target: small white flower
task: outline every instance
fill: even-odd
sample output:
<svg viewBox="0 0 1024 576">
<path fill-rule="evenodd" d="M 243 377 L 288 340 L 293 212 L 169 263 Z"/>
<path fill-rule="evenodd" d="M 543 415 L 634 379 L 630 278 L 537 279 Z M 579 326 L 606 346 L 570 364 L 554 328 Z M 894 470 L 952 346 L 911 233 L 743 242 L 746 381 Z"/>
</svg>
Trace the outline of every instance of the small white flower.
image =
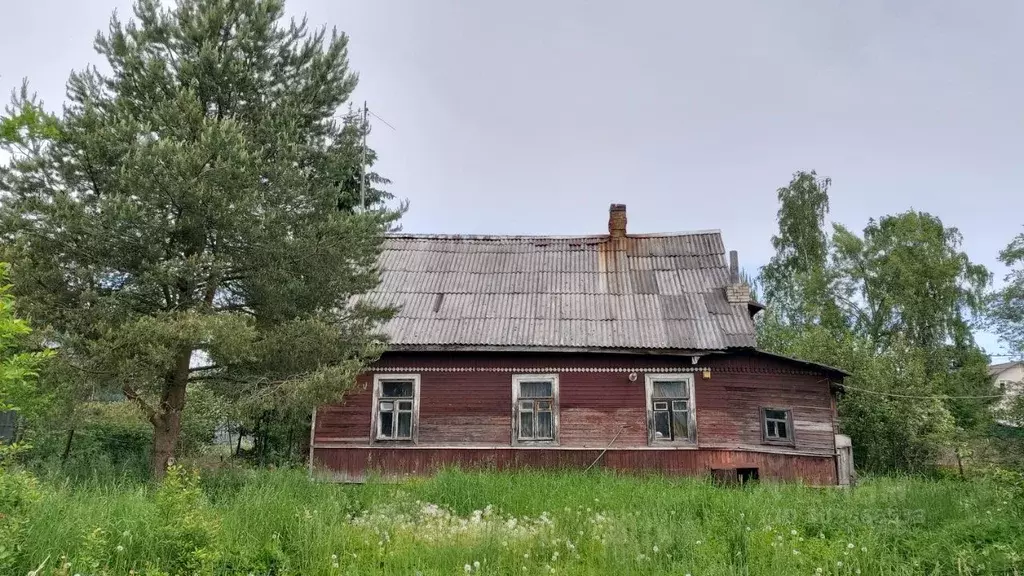
<svg viewBox="0 0 1024 576">
<path fill-rule="evenodd" d="M 815 571 L 816 574 L 821 574 L 823 572 L 822 568 L 818 567 Z"/>
<path fill-rule="evenodd" d="M 478 561 L 474 561 L 473 564 L 474 569 L 479 570 L 480 566 L 480 562 Z"/>
<path fill-rule="evenodd" d="M 855 546 L 853 543 L 848 543 L 847 547 L 848 549 L 852 549 L 856 547 Z"/>
<path fill-rule="evenodd" d="M 868 549 L 866 548 L 868 547 L 863 547 L 862 546 L 861 551 L 866 553 Z"/>
<path fill-rule="evenodd" d="M 792 536 L 796 536 L 797 535 L 797 531 L 794 529 L 795 530 L 791 530 L 790 533 Z"/>
<path fill-rule="evenodd" d="M 795 549 L 794 548 L 793 553 L 792 551 L 793 555 L 798 555 L 800 554 L 799 550 Z"/>
<path fill-rule="evenodd" d="M 843 566 L 843 562 L 841 561 L 837 561 L 836 565 L 841 568 Z"/>
<path fill-rule="evenodd" d="M 124 551 L 124 547 L 122 545 L 118 545 L 116 548 L 117 552 L 122 552 Z"/>
<path fill-rule="evenodd" d="M 659 547 L 656 545 L 654 545 L 652 549 L 655 554 L 657 554 L 659 551 Z"/>
<path fill-rule="evenodd" d="M 472 570 L 472 566 L 469 564 L 465 564 L 464 566 L 464 570 L 466 573 L 470 573 Z"/>
<path fill-rule="evenodd" d="M 701 543 L 700 539 L 699 541 L 698 539 L 696 542 L 696 545 L 700 545 Z"/>
</svg>

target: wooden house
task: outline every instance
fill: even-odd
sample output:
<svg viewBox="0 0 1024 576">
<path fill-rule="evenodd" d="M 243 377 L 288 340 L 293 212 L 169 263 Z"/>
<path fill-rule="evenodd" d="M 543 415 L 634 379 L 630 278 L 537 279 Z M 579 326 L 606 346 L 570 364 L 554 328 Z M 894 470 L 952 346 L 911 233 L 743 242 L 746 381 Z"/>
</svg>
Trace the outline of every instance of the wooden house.
<svg viewBox="0 0 1024 576">
<path fill-rule="evenodd" d="M 750 299 L 750 288 L 740 282 L 735 251 L 727 264 L 719 231 L 662 234 L 627 234 L 625 205 L 611 205 L 608 234 L 569 237 L 424 235 L 398 234 L 387 237 L 381 261 L 382 283 L 367 299 L 400 305 L 400 312 L 384 326 L 391 347 L 337 404 L 321 406 L 314 415 L 311 437 L 311 466 L 345 480 L 360 480 L 370 473 L 392 476 L 429 473 L 449 464 L 464 467 L 588 467 L 681 474 L 714 474 L 722 478 L 799 480 L 819 485 L 838 484 L 836 397 L 845 374 L 834 368 L 757 351 L 753 317 L 763 307 Z"/>
</svg>

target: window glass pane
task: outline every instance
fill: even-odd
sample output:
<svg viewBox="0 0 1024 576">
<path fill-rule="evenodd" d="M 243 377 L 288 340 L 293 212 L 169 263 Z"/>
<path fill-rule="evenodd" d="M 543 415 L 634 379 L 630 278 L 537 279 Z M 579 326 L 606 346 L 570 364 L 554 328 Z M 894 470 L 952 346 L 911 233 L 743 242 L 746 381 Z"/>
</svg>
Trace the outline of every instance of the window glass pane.
<svg viewBox="0 0 1024 576">
<path fill-rule="evenodd" d="M 520 410 L 529 411 L 533 412 L 534 406 L 534 400 L 520 400 Z"/>
<path fill-rule="evenodd" d="M 683 411 L 688 410 L 687 401 L 685 400 L 672 401 L 672 411 Z"/>
<path fill-rule="evenodd" d="M 665 411 L 669 410 L 668 409 L 668 402 L 662 402 L 654 402 L 653 405 L 654 410 Z"/>
<path fill-rule="evenodd" d="M 538 410 L 550 410 L 551 408 L 551 402 L 549 401 L 537 401 L 536 404 Z"/>
<path fill-rule="evenodd" d="M 402 381 L 390 380 L 390 381 L 381 381 L 381 393 L 382 397 L 413 397 L 413 383 L 410 381 Z"/>
<path fill-rule="evenodd" d="M 384 401 L 380 402 L 380 407 L 381 411 L 392 411 L 394 408 L 394 402 L 387 401 Z"/>
<path fill-rule="evenodd" d="M 660 398 L 688 398 L 688 387 L 686 382 L 680 381 L 655 381 L 653 384 L 653 396 Z"/>
<path fill-rule="evenodd" d="M 767 421 L 766 426 L 767 436 L 770 438 L 776 438 L 778 434 L 775 421 Z"/>
<path fill-rule="evenodd" d="M 787 420 L 787 414 L 785 410 L 772 410 L 768 409 L 770 410 L 765 410 L 765 417 L 770 419 L 783 420 Z"/>
<path fill-rule="evenodd" d="M 788 439 L 788 433 L 787 426 L 785 422 L 777 422 L 777 434 L 780 439 Z"/>
<path fill-rule="evenodd" d="M 655 439 L 662 440 L 671 440 L 671 435 L 669 413 L 660 411 L 654 413 L 655 427 Z"/>
<path fill-rule="evenodd" d="M 380 425 L 380 436 L 389 438 L 393 436 L 393 422 L 394 414 L 391 412 L 386 412 L 382 411 L 379 415 Z"/>
<path fill-rule="evenodd" d="M 400 401 L 399 403 L 398 401 L 398 406 L 399 410 L 407 411 L 411 411 L 412 409 L 412 402 L 410 401 Z"/>
<path fill-rule="evenodd" d="M 689 438 L 688 429 L 688 411 L 673 411 L 672 416 L 673 438 L 676 439 L 685 439 Z"/>
<path fill-rule="evenodd" d="M 537 412 L 536 417 L 536 438 L 553 438 L 552 412 Z"/>
<path fill-rule="evenodd" d="M 552 383 L 549 381 L 525 381 L 520 383 L 520 392 L 519 396 L 522 398 L 547 398 L 552 397 Z"/>
<path fill-rule="evenodd" d="M 533 411 L 522 411 L 520 414 L 520 421 L 519 438 L 534 438 L 533 415 Z"/>
<path fill-rule="evenodd" d="M 398 424 L 397 437 L 404 438 L 411 438 L 411 428 L 412 414 L 409 412 L 398 413 Z"/>
</svg>

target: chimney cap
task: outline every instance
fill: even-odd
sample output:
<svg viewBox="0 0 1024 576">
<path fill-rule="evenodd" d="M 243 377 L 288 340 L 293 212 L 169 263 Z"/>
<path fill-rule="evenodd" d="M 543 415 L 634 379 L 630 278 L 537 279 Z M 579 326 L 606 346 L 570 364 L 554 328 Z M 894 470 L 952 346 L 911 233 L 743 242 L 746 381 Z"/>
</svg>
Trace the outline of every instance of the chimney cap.
<svg viewBox="0 0 1024 576">
<path fill-rule="evenodd" d="M 609 210 L 611 212 L 625 212 L 626 210 L 626 205 L 624 204 L 612 203 Z"/>
</svg>

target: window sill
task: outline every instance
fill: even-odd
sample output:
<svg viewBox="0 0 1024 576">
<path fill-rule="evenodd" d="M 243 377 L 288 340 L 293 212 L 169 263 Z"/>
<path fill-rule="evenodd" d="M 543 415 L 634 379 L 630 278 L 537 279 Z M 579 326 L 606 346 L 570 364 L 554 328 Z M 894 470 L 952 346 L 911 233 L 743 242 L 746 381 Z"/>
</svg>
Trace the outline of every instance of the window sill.
<svg viewBox="0 0 1024 576">
<path fill-rule="evenodd" d="M 379 446 L 415 446 L 418 442 L 414 439 L 387 439 L 375 438 L 371 440 L 371 444 Z"/>
<path fill-rule="evenodd" d="M 648 447 L 652 448 L 671 449 L 677 449 L 681 450 L 690 449 L 698 449 L 698 444 L 694 441 L 654 441 L 652 442 L 648 442 Z"/>
<path fill-rule="evenodd" d="M 767 440 L 763 440 L 762 443 L 763 445 L 774 446 L 788 447 L 795 448 L 795 441 L 785 441 Z"/>
<path fill-rule="evenodd" d="M 517 440 L 512 442 L 511 447 L 559 447 L 559 443 L 558 440 Z"/>
</svg>

